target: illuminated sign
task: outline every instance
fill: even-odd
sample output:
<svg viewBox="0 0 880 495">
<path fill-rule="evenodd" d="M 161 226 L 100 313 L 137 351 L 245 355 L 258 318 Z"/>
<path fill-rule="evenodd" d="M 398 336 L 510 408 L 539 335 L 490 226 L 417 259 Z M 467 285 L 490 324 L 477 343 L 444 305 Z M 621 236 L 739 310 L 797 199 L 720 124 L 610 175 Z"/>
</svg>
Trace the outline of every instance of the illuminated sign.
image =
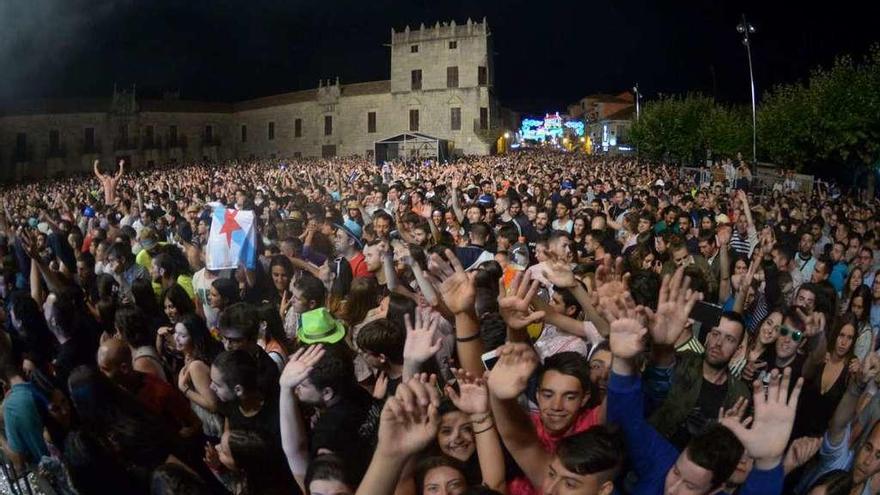
<svg viewBox="0 0 880 495">
<path fill-rule="evenodd" d="M 539 141 L 548 141 L 555 142 L 563 137 L 566 131 L 578 137 L 584 136 L 584 122 L 577 120 L 566 120 L 557 112 L 545 114 L 544 119 L 528 118 L 523 119 L 520 130 L 519 135 L 522 140 Z"/>
</svg>

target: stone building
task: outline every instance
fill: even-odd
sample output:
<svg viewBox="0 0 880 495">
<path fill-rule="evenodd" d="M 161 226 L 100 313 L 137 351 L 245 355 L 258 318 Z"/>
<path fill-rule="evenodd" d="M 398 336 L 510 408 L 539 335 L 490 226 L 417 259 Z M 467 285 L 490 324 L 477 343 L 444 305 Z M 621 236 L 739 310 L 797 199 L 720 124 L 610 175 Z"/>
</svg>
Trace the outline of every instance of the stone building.
<svg viewBox="0 0 880 495">
<path fill-rule="evenodd" d="M 632 148 L 629 143 L 629 132 L 635 112 L 635 103 L 634 94 L 628 91 L 624 91 L 617 94 L 594 94 L 583 98 L 577 102 L 568 106 L 568 111 L 571 117 L 581 119 L 585 122 L 586 132 L 589 137 L 595 151 L 616 153 L 621 152 L 630 152 Z"/>
<path fill-rule="evenodd" d="M 319 87 L 232 103 L 217 103 L 181 100 L 173 96 L 157 99 L 138 99 L 135 90 L 115 91 L 110 99 L 21 101 L 0 108 L 0 180 L 8 181 L 88 171 L 96 157 L 107 163 L 124 157 L 134 167 L 171 161 L 264 157 L 295 157 L 372 156 L 375 142 L 406 132 L 417 132 L 447 141 L 450 154 L 489 154 L 504 131 L 515 128 L 514 115 L 499 106 L 495 97 L 491 37 L 487 21 L 457 24 L 453 21 L 417 29 L 391 30 L 390 80 L 343 84 L 337 79 L 318 82 Z"/>
</svg>

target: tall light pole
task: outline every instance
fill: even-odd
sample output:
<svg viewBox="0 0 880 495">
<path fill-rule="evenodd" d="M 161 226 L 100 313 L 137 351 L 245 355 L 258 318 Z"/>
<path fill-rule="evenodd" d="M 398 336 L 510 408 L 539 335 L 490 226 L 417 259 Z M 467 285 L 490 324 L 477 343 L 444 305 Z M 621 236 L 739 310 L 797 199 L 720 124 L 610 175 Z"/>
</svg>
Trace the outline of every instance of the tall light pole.
<svg viewBox="0 0 880 495">
<path fill-rule="evenodd" d="M 636 83 L 633 88 L 635 99 L 636 120 L 639 121 L 640 115 L 640 107 L 639 100 L 641 97 L 639 92 L 638 83 Z"/>
<path fill-rule="evenodd" d="M 745 15 L 743 13 L 741 23 L 737 25 L 737 32 L 743 35 L 742 41 L 746 48 L 749 67 L 750 82 L 751 88 L 752 117 L 753 123 L 753 168 L 757 167 L 756 150 L 756 100 L 755 85 L 750 47 L 750 35 L 754 34 L 756 30 L 754 26 L 747 22 Z"/>
</svg>

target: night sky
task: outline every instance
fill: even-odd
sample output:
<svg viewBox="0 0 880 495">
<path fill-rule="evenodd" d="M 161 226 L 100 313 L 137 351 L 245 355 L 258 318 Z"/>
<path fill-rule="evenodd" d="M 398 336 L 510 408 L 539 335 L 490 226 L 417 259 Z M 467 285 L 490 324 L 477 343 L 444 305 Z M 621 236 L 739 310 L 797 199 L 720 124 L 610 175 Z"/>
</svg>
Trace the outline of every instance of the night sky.
<svg viewBox="0 0 880 495">
<path fill-rule="evenodd" d="M 778 83 L 805 79 L 814 66 L 829 64 L 838 53 L 864 54 L 880 37 L 877 31 L 878 2 L 826 4 L 820 10 L 804 3 L 744 1 L 591 0 L 544 2 L 519 0 L 425 0 L 408 2 L 384 0 L 247 0 L 0 0 L 0 100 L 45 97 L 109 96 L 114 82 L 123 85 L 137 84 L 139 95 L 157 96 L 168 90 L 180 90 L 181 98 L 230 101 L 316 87 L 318 79 L 339 77 L 343 83 L 388 79 L 390 61 L 388 44 L 391 29 L 443 21 L 487 18 L 495 40 L 496 90 L 503 104 L 520 111 L 564 110 L 564 105 L 591 93 L 623 91 L 638 81 L 646 97 L 695 89 L 729 102 L 748 102 L 749 94 L 746 55 L 735 28 L 743 11 L 758 30 L 752 41 L 758 92 Z"/>
</svg>

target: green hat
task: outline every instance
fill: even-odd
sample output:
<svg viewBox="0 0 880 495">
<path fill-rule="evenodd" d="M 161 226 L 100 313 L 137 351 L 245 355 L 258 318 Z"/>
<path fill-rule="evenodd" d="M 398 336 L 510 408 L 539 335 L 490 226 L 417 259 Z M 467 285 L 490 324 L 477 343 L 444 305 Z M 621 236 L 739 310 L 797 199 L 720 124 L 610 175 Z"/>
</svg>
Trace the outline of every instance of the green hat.
<svg viewBox="0 0 880 495">
<path fill-rule="evenodd" d="M 342 323 L 334 318 L 324 306 L 304 313 L 300 315 L 298 335 L 300 341 L 307 344 L 323 343 L 328 344 L 332 344 L 342 340 L 345 335 L 345 329 Z"/>
</svg>

